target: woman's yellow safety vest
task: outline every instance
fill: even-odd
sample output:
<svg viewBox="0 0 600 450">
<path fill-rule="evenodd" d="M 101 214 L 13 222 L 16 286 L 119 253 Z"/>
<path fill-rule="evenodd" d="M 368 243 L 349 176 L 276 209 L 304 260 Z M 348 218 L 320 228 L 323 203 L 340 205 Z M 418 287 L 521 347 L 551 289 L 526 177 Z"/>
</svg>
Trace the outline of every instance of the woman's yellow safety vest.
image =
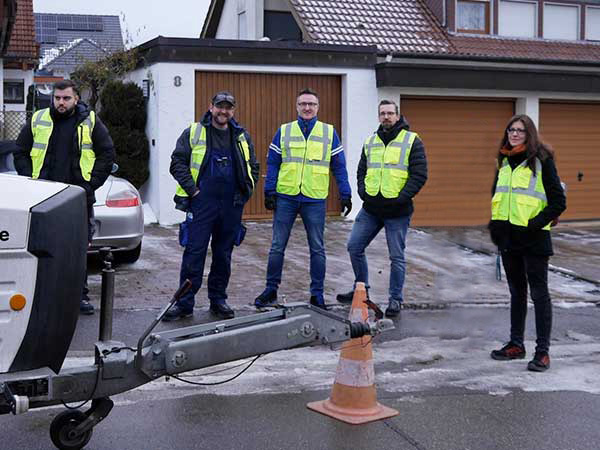
<svg viewBox="0 0 600 450">
<path fill-rule="evenodd" d="M 281 125 L 280 132 L 280 146 L 282 154 L 282 161 L 279 171 L 276 189 L 278 193 L 289 195 L 297 195 L 301 193 L 308 197 L 316 199 L 327 199 L 329 188 L 329 177 L 334 128 L 332 125 L 317 121 L 306 140 L 297 122 L 296 121 Z"/>
<path fill-rule="evenodd" d="M 529 220 L 537 216 L 547 205 L 547 199 L 542 180 L 542 165 L 540 160 L 536 158 L 535 173 L 528 167 L 526 159 L 513 170 L 505 156 L 498 174 L 495 192 L 493 196 L 491 205 L 492 211 L 492 220 L 501 220 L 508 221 L 514 225 L 527 227 Z M 550 231 L 550 222 L 542 229 Z"/>
<path fill-rule="evenodd" d="M 32 117 L 31 124 L 33 139 L 33 144 L 30 154 L 32 162 L 32 179 L 38 179 L 43 166 L 49 142 L 53 129 L 53 121 L 50 113 L 50 109 L 46 108 L 35 112 Z M 83 179 L 90 182 L 93 167 L 96 159 L 91 138 L 95 123 L 95 111 L 90 111 L 88 117 L 78 125 L 77 129 L 80 154 L 80 168 Z"/>
<path fill-rule="evenodd" d="M 406 130 L 401 130 L 396 137 L 385 146 L 383 142 L 376 133 L 367 139 L 363 146 L 367 164 L 367 170 L 365 178 L 365 188 L 367 193 L 371 196 L 376 196 L 380 191 L 384 198 L 396 198 L 405 185 L 409 175 L 408 169 L 409 157 L 414 141 L 418 136 L 417 134 Z"/>
<path fill-rule="evenodd" d="M 191 149 L 190 164 L 190 171 L 193 179 L 196 184 L 199 176 L 199 172 L 207 150 L 206 135 L 206 128 L 200 123 L 192 123 L 190 127 L 190 145 Z M 237 140 L 241 146 L 244 159 L 246 162 L 248 177 L 251 181 L 254 188 L 254 181 L 251 175 L 250 158 L 250 148 L 243 132 L 238 136 Z M 176 196 L 187 197 L 187 193 L 178 183 L 176 191 Z"/>
</svg>

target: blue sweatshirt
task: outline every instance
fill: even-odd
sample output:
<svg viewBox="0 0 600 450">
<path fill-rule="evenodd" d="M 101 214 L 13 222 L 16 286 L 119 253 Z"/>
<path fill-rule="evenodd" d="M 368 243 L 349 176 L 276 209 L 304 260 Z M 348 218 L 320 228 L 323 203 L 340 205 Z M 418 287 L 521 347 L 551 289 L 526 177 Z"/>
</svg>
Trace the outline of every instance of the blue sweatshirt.
<svg viewBox="0 0 600 450">
<path fill-rule="evenodd" d="M 282 160 L 280 144 L 281 131 L 278 129 L 269 148 L 267 160 L 267 171 L 264 189 L 265 196 L 276 195 L 302 202 L 324 202 L 326 199 L 316 199 L 305 196 L 301 193 L 294 196 L 278 193 L 276 191 L 278 176 Z M 341 199 L 351 198 L 351 190 L 348 179 L 345 156 L 342 145 L 336 131 L 334 130 L 333 137 L 330 167 L 336 181 Z M 318 119 L 316 117 L 310 120 L 305 120 L 298 116 L 298 124 L 306 140 Z"/>
</svg>

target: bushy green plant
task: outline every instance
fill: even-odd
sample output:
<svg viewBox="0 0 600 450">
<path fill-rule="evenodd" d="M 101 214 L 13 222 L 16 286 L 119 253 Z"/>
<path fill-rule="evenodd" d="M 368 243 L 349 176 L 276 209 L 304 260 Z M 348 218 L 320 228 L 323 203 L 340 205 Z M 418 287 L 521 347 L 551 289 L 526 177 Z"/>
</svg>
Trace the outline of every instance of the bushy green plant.
<svg viewBox="0 0 600 450">
<path fill-rule="evenodd" d="M 146 116 L 146 106 L 142 91 L 135 83 L 129 82 L 112 81 L 107 83 L 101 93 L 100 97 L 102 108 L 99 116 L 107 127 L 114 143 L 116 154 L 116 161 L 120 168 L 117 175 L 128 180 L 138 189 L 148 179 L 149 173 L 148 165 L 149 161 L 149 143 L 145 134 Z"/>
</svg>

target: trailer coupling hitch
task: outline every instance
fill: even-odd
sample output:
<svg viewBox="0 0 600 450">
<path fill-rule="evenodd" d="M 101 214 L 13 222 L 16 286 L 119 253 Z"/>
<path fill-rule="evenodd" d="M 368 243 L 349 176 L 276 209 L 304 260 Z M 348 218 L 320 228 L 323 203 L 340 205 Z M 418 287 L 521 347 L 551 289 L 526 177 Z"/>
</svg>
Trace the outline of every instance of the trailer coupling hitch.
<svg viewBox="0 0 600 450">
<path fill-rule="evenodd" d="M 11 413 L 14 415 L 21 414 L 27 412 L 29 408 L 29 398 L 25 396 L 14 395 L 11 390 L 7 383 L 0 383 L 0 392 L 3 396 L 6 402 L 10 408 Z"/>
<path fill-rule="evenodd" d="M 375 336 L 387 331 L 391 330 L 395 328 L 392 319 L 380 319 L 373 322 L 352 322 L 350 325 L 350 338 L 357 338 L 362 337 L 366 335 Z"/>
</svg>

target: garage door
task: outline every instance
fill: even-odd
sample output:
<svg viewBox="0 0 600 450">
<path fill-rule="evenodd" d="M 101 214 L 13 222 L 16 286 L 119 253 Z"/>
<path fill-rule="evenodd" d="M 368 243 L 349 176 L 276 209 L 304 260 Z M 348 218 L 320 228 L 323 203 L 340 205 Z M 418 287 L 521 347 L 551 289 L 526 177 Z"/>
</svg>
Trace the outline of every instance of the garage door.
<svg viewBox="0 0 600 450">
<path fill-rule="evenodd" d="M 501 100 L 479 99 L 407 97 L 402 96 L 401 101 L 401 113 L 407 118 L 412 130 L 419 134 L 424 143 L 427 155 L 429 168 L 429 178 L 425 186 L 415 199 L 415 211 L 411 225 L 422 226 L 462 226 L 487 224 L 490 218 L 491 189 L 496 166 L 495 159 L 502 133 L 508 121 L 514 112 L 514 100 Z"/>
<path fill-rule="evenodd" d="M 274 135 L 280 124 L 294 120 L 297 116 L 295 104 L 297 93 L 302 89 L 308 87 L 316 91 L 320 99 L 319 120 L 335 125 L 338 135 L 342 136 L 341 119 L 341 80 L 340 76 L 315 75 L 214 72 L 197 72 L 195 83 L 195 116 L 198 121 L 206 111 L 215 92 L 222 90 L 227 90 L 233 93 L 237 102 L 236 118 L 249 132 L 254 143 L 258 160 L 261 166 L 261 179 L 256 188 L 255 193 L 244 209 L 244 218 L 271 218 L 271 213 L 264 208 L 264 197 L 263 193 L 267 151 Z M 327 206 L 328 214 L 332 215 L 340 213 L 339 195 L 333 175 L 332 175 Z"/>
<path fill-rule="evenodd" d="M 600 104 L 564 103 L 540 102 L 540 131 L 542 138 L 546 141 L 555 149 L 557 166 L 560 178 L 567 184 L 567 209 L 562 216 L 563 219 L 600 219 Z"/>
</svg>

